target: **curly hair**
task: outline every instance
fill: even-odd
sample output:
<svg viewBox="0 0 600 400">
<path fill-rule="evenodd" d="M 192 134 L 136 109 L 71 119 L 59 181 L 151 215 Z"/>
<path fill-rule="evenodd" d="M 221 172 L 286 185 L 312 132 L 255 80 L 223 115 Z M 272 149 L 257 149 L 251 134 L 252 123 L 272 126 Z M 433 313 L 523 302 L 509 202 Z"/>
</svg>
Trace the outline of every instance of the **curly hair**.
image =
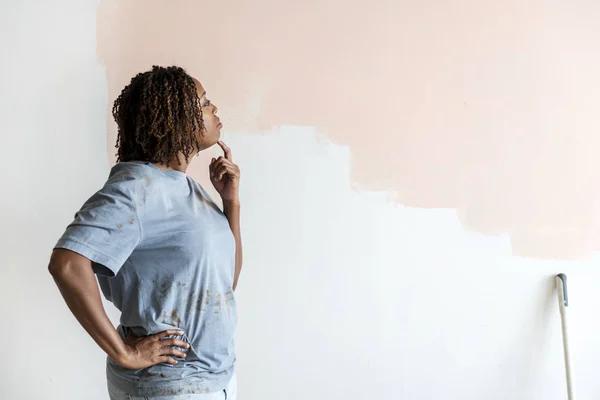
<svg viewBox="0 0 600 400">
<path fill-rule="evenodd" d="M 204 130 L 200 101 L 194 81 L 183 68 L 175 66 L 165 67 L 153 66 L 151 70 L 137 74 L 123 90 L 113 103 L 112 114 L 118 127 L 117 142 L 117 161 L 144 161 L 169 165 L 175 160 L 180 163 L 177 154 L 182 153 L 187 162 L 193 152 L 199 148 L 197 133 Z"/>
</svg>

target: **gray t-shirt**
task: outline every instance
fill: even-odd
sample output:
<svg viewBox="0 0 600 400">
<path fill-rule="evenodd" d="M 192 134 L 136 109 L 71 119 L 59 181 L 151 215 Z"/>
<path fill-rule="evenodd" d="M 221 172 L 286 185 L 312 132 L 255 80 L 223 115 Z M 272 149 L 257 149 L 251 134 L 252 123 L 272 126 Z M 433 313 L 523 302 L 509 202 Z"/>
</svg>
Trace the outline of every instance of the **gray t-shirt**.
<svg viewBox="0 0 600 400">
<path fill-rule="evenodd" d="M 186 360 L 178 359 L 178 365 L 160 364 L 141 370 L 125 370 L 108 357 L 107 364 L 108 379 L 119 388 L 139 396 L 216 392 L 225 389 L 234 372 L 235 353 L 233 336 L 237 323 L 236 304 L 232 288 L 235 268 L 235 241 L 226 217 L 199 184 L 183 172 L 162 170 L 151 164 L 140 162 L 120 162 L 113 167 L 105 185 L 84 204 L 55 247 L 69 249 L 91 260 L 103 293 L 121 312 L 120 324 L 117 329 L 123 339 L 129 329 L 138 336 L 153 334 L 168 329 L 182 329 L 185 333 L 181 338 L 190 344 Z"/>
</svg>

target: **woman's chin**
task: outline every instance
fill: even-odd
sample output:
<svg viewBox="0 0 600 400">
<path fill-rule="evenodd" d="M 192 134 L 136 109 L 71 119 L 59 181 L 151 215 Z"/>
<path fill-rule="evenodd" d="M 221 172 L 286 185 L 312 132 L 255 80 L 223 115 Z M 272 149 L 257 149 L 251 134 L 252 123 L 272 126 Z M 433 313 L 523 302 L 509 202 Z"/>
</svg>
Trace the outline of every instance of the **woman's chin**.
<svg viewBox="0 0 600 400">
<path fill-rule="evenodd" d="M 210 141 L 212 144 L 213 145 L 217 143 L 220 140 L 221 136 L 221 128 L 216 128 L 214 132 L 210 136 Z"/>
</svg>

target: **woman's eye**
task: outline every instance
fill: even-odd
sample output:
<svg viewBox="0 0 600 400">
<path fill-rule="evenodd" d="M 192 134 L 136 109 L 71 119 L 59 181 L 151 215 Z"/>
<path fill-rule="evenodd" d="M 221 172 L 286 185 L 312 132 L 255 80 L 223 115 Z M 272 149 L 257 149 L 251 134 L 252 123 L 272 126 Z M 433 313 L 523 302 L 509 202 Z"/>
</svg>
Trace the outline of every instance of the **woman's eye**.
<svg viewBox="0 0 600 400">
<path fill-rule="evenodd" d="M 210 100 L 207 100 L 204 105 L 204 107 L 206 107 L 210 106 L 211 103 Z"/>
</svg>

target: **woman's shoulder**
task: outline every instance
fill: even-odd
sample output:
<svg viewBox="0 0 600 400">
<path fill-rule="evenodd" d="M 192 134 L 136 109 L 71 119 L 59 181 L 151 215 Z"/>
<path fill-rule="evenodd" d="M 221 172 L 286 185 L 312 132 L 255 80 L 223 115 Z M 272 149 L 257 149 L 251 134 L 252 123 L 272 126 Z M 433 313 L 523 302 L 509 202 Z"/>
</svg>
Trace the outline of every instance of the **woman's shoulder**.
<svg viewBox="0 0 600 400">
<path fill-rule="evenodd" d="M 145 163 L 137 162 L 119 162 L 112 167 L 108 178 L 104 186 L 103 190 L 124 192 L 122 193 L 133 197 L 148 185 L 151 180 L 150 171 L 151 171 Z"/>
</svg>

